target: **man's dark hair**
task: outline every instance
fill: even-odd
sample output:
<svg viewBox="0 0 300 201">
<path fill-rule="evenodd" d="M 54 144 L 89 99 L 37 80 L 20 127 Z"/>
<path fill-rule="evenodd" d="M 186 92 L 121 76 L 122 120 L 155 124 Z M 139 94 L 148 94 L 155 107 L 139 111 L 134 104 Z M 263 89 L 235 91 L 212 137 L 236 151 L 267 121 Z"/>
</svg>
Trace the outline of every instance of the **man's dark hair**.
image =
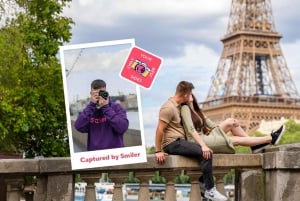
<svg viewBox="0 0 300 201">
<path fill-rule="evenodd" d="M 97 80 L 92 81 L 91 85 L 91 89 L 95 89 L 106 88 L 106 84 L 105 81 L 104 81 L 100 79 L 95 79 Z"/>
<path fill-rule="evenodd" d="M 180 82 L 179 82 L 176 88 L 176 93 L 180 95 L 184 95 L 191 92 L 194 88 L 194 85 L 191 83 L 186 81 L 182 81 Z"/>
</svg>

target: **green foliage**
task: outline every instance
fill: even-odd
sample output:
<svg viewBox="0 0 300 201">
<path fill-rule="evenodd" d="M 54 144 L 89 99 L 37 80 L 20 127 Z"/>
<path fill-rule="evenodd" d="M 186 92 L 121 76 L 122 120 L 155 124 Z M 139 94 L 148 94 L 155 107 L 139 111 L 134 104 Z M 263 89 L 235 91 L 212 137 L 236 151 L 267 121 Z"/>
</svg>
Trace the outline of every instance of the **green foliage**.
<svg viewBox="0 0 300 201">
<path fill-rule="evenodd" d="M 246 146 L 235 146 L 235 152 L 238 153 L 252 153 L 251 148 Z"/>
<path fill-rule="evenodd" d="M 248 135 L 255 137 L 262 137 L 266 135 L 266 134 L 261 133 L 257 131 L 251 133 Z"/>
<path fill-rule="evenodd" d="M 82 180 L 80 176 L 80 174 L 75 174 L 74 178 L 75 182 L 75 183 L 82 182 Z"/>
<path fill-rule="evenodd" d="M 295 143 L 299 143 L 300 141 L 300 123 L 298 123 L 294 120 L 293 119 L 289 119 L 285 124 L 286 128 L 285 129 L 284 134 L 281 139 L 279 143 L 279 145 Z M 241 146 L 237 146 L 235 147 L 236 153 L 251 153 L 251 151 L 250 147 Z M 265 136 L 267 134 L 263 134 L 257 131 L 254 132 L 249 135 L 259 137 Z"/>
<path fill-rule="evenodd" d="M 68 147 L 66 119 L 63 89 L 60 64 L 57 56 L 59 46 L 70 40 L 71 36 L 70 32 L 72 20 L 61 16 L 62 10 L 68 1 L 46 0 L 34 0 L 32 1 L 22 0 L 15 1 L 20 8 L 15 18 L 8 21 L 5 26 L 0 29 L 0 46 L 2 51 L 0 53 L 0 89 L 0 151 L 19 152 L 25 152 L 26 157 L 33 157 L 38 155 L 49 156 L 67 156 L 69 153 Z"/>
<path fill-rule="evenodd" d="M 155 171 L 155 175 L 151 178 L 152 183 L 161 184 L 161 183 L 165 183 L 166 182 L 165 178 L 161 177 L 159 173 L 159 171 Z"/>
<path fill-rule="evenodd" d="M 298 123 L 294 120 L 290 119 L 285 124 L 286 127 L 285 132 L 281 139 L 280 144 L 284 144 L 299 143 L 300 141 L 300 123 Z"/>
<path fill-rule="evenodd" d="M 225 185 L 230 184 L 234 184 L 235 180 L 234 182 L 235 178 L 235 171 L 236 170 L 232 169 L 224 176 L 224 183 Z"/>
<path fill-rule="evenodd" d="M 155 146 L 150 146 L 152 147 L 147 147 L 147 151 L 146 149 L 147 154 L 152 155 L 150 154 L 155 154 Z"/>
<path fill-rule="evenodd" d="M 129 173 L 128 177 L 124 180 L 124 183 L 139 183 L 139 180 L 135 177 L 134 172 L 129 172 Z"/>
<path fill-rule="evenodd" d="M 185 175 L 185 173 L 183 169 L 180 174 L 180 175 L 175 178 L 175 183 L 178 184 L 189 184 L 190 182 L 190 180 L 189 176 Z"/>
</svg>

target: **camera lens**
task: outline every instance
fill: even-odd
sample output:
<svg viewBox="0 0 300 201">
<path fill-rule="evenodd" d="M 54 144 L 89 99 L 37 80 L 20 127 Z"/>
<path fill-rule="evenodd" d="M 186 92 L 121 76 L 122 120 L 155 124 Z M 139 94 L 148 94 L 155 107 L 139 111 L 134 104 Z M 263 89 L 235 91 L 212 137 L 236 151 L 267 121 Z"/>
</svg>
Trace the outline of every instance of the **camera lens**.
<svg viewBox="0 0 300 201">
<path fill-rule="evenodd" d="M 106 91 L 102 90 L 99 91 L 99 96 L 100 96 L 105 99 L 107 99 L 109 95 L 110 94 Z"/>
</svg>

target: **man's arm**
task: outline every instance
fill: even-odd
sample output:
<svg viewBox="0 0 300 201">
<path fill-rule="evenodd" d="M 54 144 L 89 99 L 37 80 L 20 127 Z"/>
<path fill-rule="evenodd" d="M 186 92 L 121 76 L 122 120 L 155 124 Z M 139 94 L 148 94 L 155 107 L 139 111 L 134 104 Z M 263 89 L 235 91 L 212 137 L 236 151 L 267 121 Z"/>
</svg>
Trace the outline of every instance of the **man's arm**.
<svg viewBox="0 0 300 201">
<path fill-rule="evenodd" d="M 108 104 L 101 108 L 105 117 L 109 121 L 111 126 L 114 131 L 120 134 L 122 134 L 126 132 L 129 126 L 129 120 L 127 119 L 126 110 L 118 104 L 114 104 L 112 107 Z"/>
<path fill-rule="evenodd" d="M 80 114 L 77 118 L 74 124 L 74 126 L 79 132 L 86 133 L 89 131 L 89 127 L 90 119 L 93 113 L 95 112 L 96 108 L 96 104 L 92 102 L 90 102 L 86 107 Z"/>
<path fill-rule="evenodd" d="M 89 127 L 90 119 L 93 113 L 96 111 L 99 99 L 99 97 L 98 92 L 91 92 L 90 102 L 88 104 L 85 108 L 80 114 L 77 118 L 74 124 L 74 127 L 80 132 L 84 133 L 88 133 L 90 128 Z"/>
<path fill-rule="evenodd" d="M 159 120 L 156 132 L 155 141 L 155 155 L 157 163 L 162 164 L 163 164 L 165 159 L 165 155 L 167 155 L 167 154 L 161 151 L 162 147 L 162 141 L 164 133 L 165 130 L 168 124 L 165 122 L 161 120 Z"/>
</svg>

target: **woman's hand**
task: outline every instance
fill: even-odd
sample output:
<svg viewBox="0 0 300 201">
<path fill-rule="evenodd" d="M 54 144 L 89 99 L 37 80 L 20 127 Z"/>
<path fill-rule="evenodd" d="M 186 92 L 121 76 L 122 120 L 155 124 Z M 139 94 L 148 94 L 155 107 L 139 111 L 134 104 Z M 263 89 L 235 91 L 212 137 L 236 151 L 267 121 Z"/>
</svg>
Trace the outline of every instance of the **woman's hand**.
<svg viewBox="0 0 300 201">
<path fill-rule="evenodd" d="M 208 159 L 210 159 L 213 153 L 213 152 L 208 146 L 204 145 L 205 146 L 201 146 L 203 154 L 203 158 L 207 160 Z"/>
<path fill-rule="evenodd" d="M 232 119 L 233 123 L 232 122 L 233 127 L 239 127 L 239 123 L 236 119 Z"/>
</svg>

